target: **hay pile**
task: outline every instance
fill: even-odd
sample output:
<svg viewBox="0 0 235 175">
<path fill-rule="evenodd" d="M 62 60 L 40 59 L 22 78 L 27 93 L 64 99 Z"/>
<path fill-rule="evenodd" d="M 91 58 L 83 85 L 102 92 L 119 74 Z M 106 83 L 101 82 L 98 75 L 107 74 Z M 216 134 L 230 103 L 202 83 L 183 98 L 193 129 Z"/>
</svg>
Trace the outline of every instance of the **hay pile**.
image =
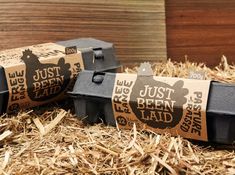
<svg viewBox="0 0 235 175">
<path fill-rule="evenodd" d="M 94 126 L 86 126 L 80 121 L 68 110 L 52 107 L 43 109 L 39 112 L 35 109 L 21 112 L 18 114 L 11 116 L 6 115 L 0 118 L 0 174 L 105 174 L 235 174 L 235 153 L 231 150 L 217 150 L 210 147 L 204 147 L 193 144 L 187 140 L 180 137 L 172 137 L 168 134 L 159 135 L 149 132 L 137 131 L 134 125 L 133 130 L 120 130 L 114 127 L 105 126 L 101 123 Z M 156 63 L 154 66 L 155 74 L 163 76 L 184 77 L 188 77 L 188 70 L 205 71 L 206 78 L 231 83 L 235 83 L 235 66 L 228 65 L 224 57 L 222 63 L 217 67 L 212 70 L 207 67 L 203 64 L 197 64 L 186 61 L 185 63 L 174 63 L 170 61 L 166 63 Z M 135 72 L 135 69 L 126 69 L 127 73 Z"/>
</svg>

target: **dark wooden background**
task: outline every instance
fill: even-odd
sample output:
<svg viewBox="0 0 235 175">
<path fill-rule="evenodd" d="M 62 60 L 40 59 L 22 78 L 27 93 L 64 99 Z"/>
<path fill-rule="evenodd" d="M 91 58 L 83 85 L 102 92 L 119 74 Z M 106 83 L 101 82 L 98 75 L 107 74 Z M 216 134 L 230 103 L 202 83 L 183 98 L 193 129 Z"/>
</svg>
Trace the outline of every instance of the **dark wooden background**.
<svg viewBox="0 0 235 175">
<path fill-rule="evenodd" d="M 64 1 L 56 0 L 44 0 L 40 1 L 32 0 L 13 0 L 9 1 L 5 0 L 0 0 L 0 50 L 34 44 L 68 39 L 87 36 L 109 41 L 115 43 L 119 59 L 125 64 L 129 64 L 146 60 L 155 61 L 160 58 L 164 59 L 166 50 L 165 45 L 165 36 L 164 15 L 161 4 L 164 0 L 118 0 L 114 1 L 98 0 L 68 0 Z M 165 0 L 166 15 L 167 51 L 168 57 L 178 61 L 184 60 L 186 54 L 190 60 L 204 62 L 211 66 L 218 64 L 223 53 L 230 62 L 235 62 L 235 1 L 229 0 Z"/>
<path fill-rule="evenodd" d="M 230 63 L 235 62 L 235 1 L 231 0 L 176 0 L 178 1 L 170 0 L 166 0 L 166 8 L 167 30 L 167 41 L 168 57 L 174 58 L 176 60 L 182 60 L 186 54 L 191 60 L 196 61 L 207 62 L 208 65 L 217 65 L 221 58 L 223 54 L 227 57 Z"/>
</svg>

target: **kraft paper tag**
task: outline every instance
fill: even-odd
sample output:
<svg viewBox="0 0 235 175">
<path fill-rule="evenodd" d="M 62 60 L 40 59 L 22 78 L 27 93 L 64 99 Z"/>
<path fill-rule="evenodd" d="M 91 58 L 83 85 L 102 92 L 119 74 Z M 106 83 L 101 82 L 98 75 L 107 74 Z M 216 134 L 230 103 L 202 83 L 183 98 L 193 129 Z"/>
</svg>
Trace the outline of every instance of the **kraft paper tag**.
<svg viewBox="0 0 235 175">
<path fill-rule="evenodd" d="M 209 91 L 210 81 L 202 80 L 196 80 L 176 78 L 149 76 L 141 76 L 133 74 L 116 74 L 115 82 L 112 97 L 112 105 L 116 121 L 120 128 L 132 128 L 134 122 L 139 129 L 149 129 L 159 133 L 169 132 L 173 135 L 180 135 L 186 138 L 207 141 L 206 108 Z"/>
<path fill-rule="evenodd" d="M 65 55 L 65 47 L 57 44 L 50 43 L 21 48 L 19 48 L 0 52 L 0 60 L 3 59 L 2 66 L 4 67 L 9 93 L 7 112 L 10 112 L 18 110 L 21 108 L 26 108 L 36 106 L 56 100 L 57 100 L 63 97 L 65 91 L 71 84 L 75 79 L 79 71 L 84 68 L 81 52 L 78 52 L 73 54 Z"/>
<path fill-rule="evenodd" d="M 205 80 L 205 72 L 201 71 L 195 71 L 191 70 L 189 73 L 189 77 L 187 78 L 192 79 Z"/>
</svg>

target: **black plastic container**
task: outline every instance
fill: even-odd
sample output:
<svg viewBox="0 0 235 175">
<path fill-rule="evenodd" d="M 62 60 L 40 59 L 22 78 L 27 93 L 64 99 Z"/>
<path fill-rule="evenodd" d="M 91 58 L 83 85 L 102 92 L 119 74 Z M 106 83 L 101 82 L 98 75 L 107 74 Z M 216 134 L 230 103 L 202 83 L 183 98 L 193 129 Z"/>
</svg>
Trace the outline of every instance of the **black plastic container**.
<svg viewBox="0 0 235 175">
<path fill-rule="evenodd" d="M 64 54 L 67 55 L 66 50 L 67 49 L 74 49 L 81 52 L 83 65 L 84 65 L 84 69 L 89 70 L 93 70 L 98 72 L 102 71 L 115 72 L 120 66 L 120 64 L 117 59 L 115 55 L 115 50 L 113 45 L 114 44 L 90 38 L 79 38 L 81 39 L 76 39 L 64 41 L 61 41 L 54 44 L 58 45 L 59 47 L 63 46 L 65 50 L 64 49 Z M 0 57 L 0 114 L 6 112 L 8 103 L 9 94 L 9 90 L 5 74 L 5 70 L 1 63 L 1 55 Z M 18 50 L 15 52 L 19 55 L 23 53 Z M 7 52 L 11 51 L 14 52 L 14 49 L 10 49 L 12 50 L 7 50 Z M 16 68 L 17 69 L 17 65 L 14 65 Z M 27 47 L 23 48 L 27 50 Z M 1 54 L 4 56 L 4 53 Z M 63 64 L 66 66 L 66 63 Z M 65 80 L 63 81 L 66 81 L 66 77 Z M 32 64 L 34 64 L 33 61 Z M 32 66 L 27 66 L 30 67 Z M 53 100 L 49 101 L 50 102 Z"/>
<path fill-rule="evenodd" d="M 100 118 L 102 120 L 107 124 L 114 126 L 116 125 L 116 120 L 114 119 L 114 115 L 112 105 L 112 96 L 116 74 L 114 73 L 96 73 L 93 71 L 82 71 L 79 75 L 75 84 L 73 91 L 69 93 L 74 100 L 76 114 L 79 118 L 83 118 L 85 122 L 92 124 L 98 122 Z M 230 144 L 234 143 L 235 139 L 235 85 L 229 84 L 225 84 L 217 82 L 211 82 L 207 104 L 206 117 L 208 141 L 217 143 Z"/>
<path fill-rule="evenodd" d="M 7 84 L 6 82 L 4 69 L 0 66 L 0 114 L 4 113 L 2 112 L 6 110 L 8 98 L 8 91 Z"/>
<path fill-rule="evenodd" d="M 117 68 L 119 68 L 120 64 L 116 57 L 114 47 L 112 43 L 109 43 L 104 41 L 98 40 L 91 38 L 79 38 L 81 39 L 76 39 L 64 41 L 57 42 L 56 44 L 58 44 L 67 47 L 71 47 L 76 46 L 78 50 L 82 52 L 82 56 L 84 65 L 85 70 L 93 70 L 99 72 L 101 71 L 116 72 Z"/>
</svg>

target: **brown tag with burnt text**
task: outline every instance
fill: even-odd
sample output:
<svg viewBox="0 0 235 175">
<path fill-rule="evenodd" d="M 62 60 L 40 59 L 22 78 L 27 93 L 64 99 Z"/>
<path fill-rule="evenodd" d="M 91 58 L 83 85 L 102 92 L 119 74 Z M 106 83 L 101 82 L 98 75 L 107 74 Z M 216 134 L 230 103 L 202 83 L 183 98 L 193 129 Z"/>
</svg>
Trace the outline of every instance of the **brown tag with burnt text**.
<svg viewBox="0 0 235 175">
<path fill-rule="evenodd" d="M 65 91 L 71 84 L 75 79 L 79 71 L 84 68 L 81 52 L 77 52 L 76 54 L 65 55 L 65 47 L 52 43 L 47 43 L 28 47 L 9 50 L 0 52 L 0 59 L 5 58 L 1 65 L 4 67 L 9 93 L 7 112 L 10 112 L 18 110 L 22 108 L 26 108 L 36 106 L 56 100 L 57 100 L 63 97 Z"/>
<path fill-rule="evenodd" d="M 194 80 L 178 78 L 161 77 L 151 76 L 143 76 L 132 74 L 116 74 L 115 84 L 112 96 L 112 104 L 115 118 L 120 128 L 132 128 L 134 122 L 139 129 L 149 129 L 159 133 L 169 132 L 173 135 L 180 135 L 186 138 L 207 141 L 206 108 L 209 91 L 210 81 L 202 80 Z"/>
<path fill-rule="evenodd" d="M 189 73 L 189 74 L 188 78 L 191 79 L 205 80 L 205 72 L 201 71 L 195 71 L 191 70 Z"/>
</svg>

